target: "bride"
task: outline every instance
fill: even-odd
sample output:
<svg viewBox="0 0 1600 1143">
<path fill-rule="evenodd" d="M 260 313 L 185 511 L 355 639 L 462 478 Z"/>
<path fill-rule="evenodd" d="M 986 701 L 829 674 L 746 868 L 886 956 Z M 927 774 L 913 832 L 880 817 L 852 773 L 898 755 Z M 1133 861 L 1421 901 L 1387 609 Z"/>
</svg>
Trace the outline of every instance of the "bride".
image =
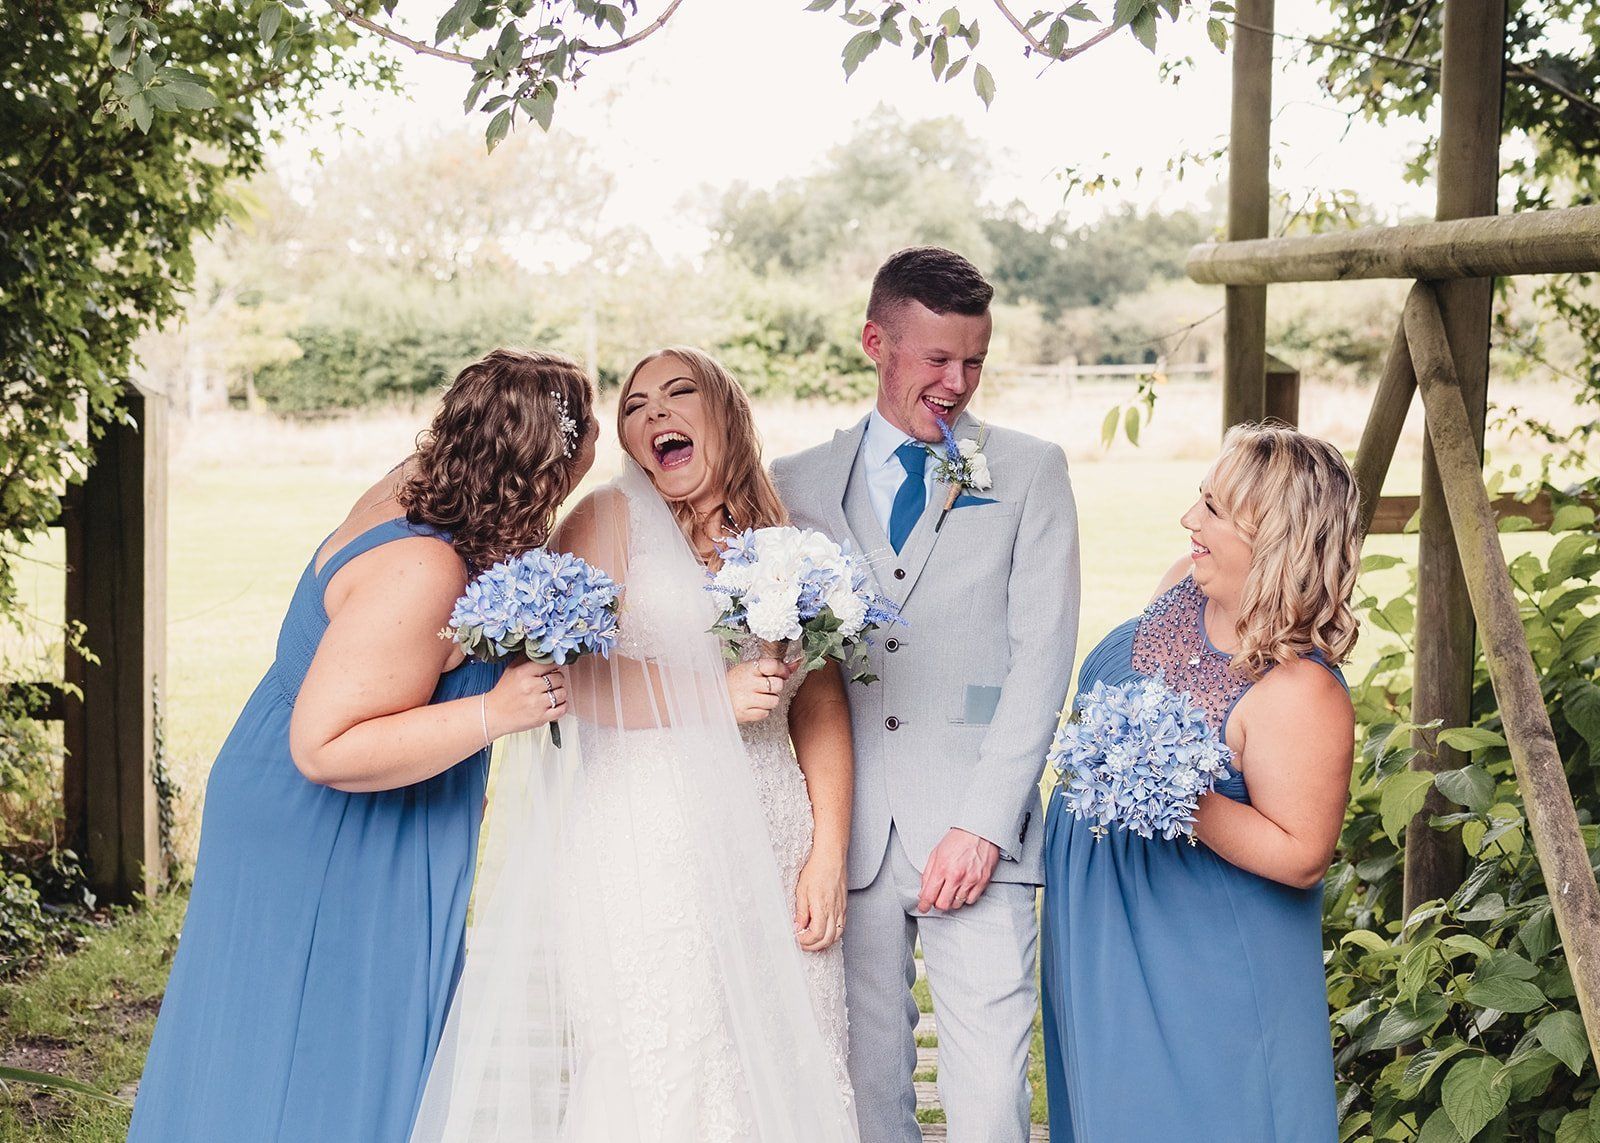
<svg viewBox="0 0 1600 1143">
<path fill-rule="evenodd" d="M 563 750 L 533 732 L 507 740 L 496 770 L 464 969 L 413 1133 L 413 1143 L 529 1141 L 533 1143 L 851 1143 L 857 1138 L 849 1084 L 841 935 L 845 921 L 844 863 L 850 818 L 851 748 L 842 679 L 834 664 L 813 672 L 765 657 L 748 641 L 734 666 L 725 666 L 711 626 L 718 612 L 705 573 L 718 565 L 717 540 L 744 529 L 788 522 L 764 470 L 746 397 L 718 362 L 695 350 L 671 348 L 641 361 L 623 387 L 617 413 L 626 471 L 575 507 L 551 543 L 608 571 L 623 588 L 619 643 L 609 660 L 591 656 L 571 666 Z"/>
</svg>

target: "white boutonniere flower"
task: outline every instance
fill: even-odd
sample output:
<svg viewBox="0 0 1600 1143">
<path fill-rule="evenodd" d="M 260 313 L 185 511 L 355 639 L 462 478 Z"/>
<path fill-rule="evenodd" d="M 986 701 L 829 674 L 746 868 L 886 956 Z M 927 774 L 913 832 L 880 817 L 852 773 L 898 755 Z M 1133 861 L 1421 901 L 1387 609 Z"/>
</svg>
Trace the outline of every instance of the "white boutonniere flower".
<svg viewBox="0 0 1600 1143">
<path fill-rule="evenodd" d="M 941 420 L 940 427 L 944 439 L 941 447 L 927 446 L 935 462 L 934 475 L 937 481 L 948 486 L 949 492 L 935 528 L 936 534 L 961 494 L 966 491 L 989 491 L 993 486 L 992 477 L 982 447 L 987 435 L 987 426 L 982 427 L 976 440 L 970 438 L 958 440 L 947 423 Z"/>
</svg>

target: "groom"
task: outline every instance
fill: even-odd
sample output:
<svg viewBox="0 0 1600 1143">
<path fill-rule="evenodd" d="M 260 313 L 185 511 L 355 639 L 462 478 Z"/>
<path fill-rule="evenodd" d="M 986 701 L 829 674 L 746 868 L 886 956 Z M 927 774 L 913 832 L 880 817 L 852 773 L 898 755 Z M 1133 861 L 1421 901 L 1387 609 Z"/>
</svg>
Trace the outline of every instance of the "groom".
<svg viewBox="0 0 1600 1143">
<path fill-rule="evenodd" d="M 1073 663 L 1078 622 L 1079 566 L 1076 512 L 1062 449 L 1017 431 L 983 426 L 965 411 L 979 384 L 991 334 L 991 286 L 967 259 L 938 247 L 916 247 L 892 255 L 875 275 L 861 340 L 879 376 L 876 406 L 863 420 L 825 444 L 774 463 L 773 478 L 795 522 L 850 541 L 871 560 L 882 590 L 899 603 L 908 625 L 883 632 L 870 653 L 875 685 L 849 687 L 856 764 L 845 953 L 852 1076 L 863 1143 L 913 1143 L 920 1139 L 912 1080 L 916 1064 L 913 943 L 920 938 L 938 1029 L 939 1089 L 953 1143 L 1023 1143 L 1029 1135 L 1028 1048 L 1035 1009 L 1036 889 L 1042 882 L 1042 814 L 1038 785 Z M 937 481 L 928 445 L 943 455 L 941 420 L 962 440 L 978 441 L 993 484 L 974 479 L 945 514 L 951 488 Z"/>
</svg>

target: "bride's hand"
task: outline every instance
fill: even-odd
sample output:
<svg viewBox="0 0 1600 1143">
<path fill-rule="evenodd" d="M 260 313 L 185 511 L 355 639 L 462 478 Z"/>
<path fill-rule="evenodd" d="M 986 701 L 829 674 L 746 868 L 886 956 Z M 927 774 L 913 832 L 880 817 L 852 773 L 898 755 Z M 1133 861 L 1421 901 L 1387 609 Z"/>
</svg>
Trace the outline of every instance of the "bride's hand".
<svg viewBox="0 0 1600 1143">
<path fill-rule="evenodd" d="M 795 928 L 797 941 L 805 952 L 821 952 L 837 942 L 843 935 L 848 894 L 844 865 L 841 861 L 823 859 L 814 853 L 800 872 L 796 890 Z"/>
<path fill-rule="evenodd" d="M 741 724 L 759 722 L 772 713 L 778 705 L 784 683 L 794 670 L 775 658 L 768 657 L 732 665 L 727 672 L 727 682 L 729 694 L 736 720 Z"/>
<path fill-rule="evenodd" d="M 492 739 L 513 732 L 537 728 L 559 719 L 567 710 L 567 683 L 563 670 L 553 664 L 543 664 L 521 659 L 509 665 L 487 697 L 486 717 Z"/>
</svg>

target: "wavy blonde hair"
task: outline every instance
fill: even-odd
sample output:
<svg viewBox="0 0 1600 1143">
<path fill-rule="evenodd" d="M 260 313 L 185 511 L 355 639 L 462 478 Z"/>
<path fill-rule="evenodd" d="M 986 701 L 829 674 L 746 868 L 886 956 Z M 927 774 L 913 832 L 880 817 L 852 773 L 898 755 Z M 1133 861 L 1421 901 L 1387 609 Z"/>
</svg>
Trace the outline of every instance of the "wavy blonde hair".
<svg viewBox="0 0 1600 1143">
<path fill-rule="evenodd" d="M 678 360 L 698 385 L 710 427 L 720 435 L 720 458 L 710 476 L 723 489 L 724 507 L 736 531 L 788 524 L 790 518 L 761 460 L 761 444 L 747 395 L 732 374 L 712 356 L 694 348 L 677 346 L 656 351 L 637 362 L 622 387 L 617 404 L 617 437 L 622 440 L 625 403 L 637 374 L 647 365 L 666 356 Z M 694 513 L 690 504 L 668 502 L 685 535 L 693 535 Z"/>
<path fill-rule="evenodd" d="M 1349 604 L 1358 571 L 1361 542 L 1358 491 L 1353 474 L 1341 453 L 1327 442 L 1278 424 L 1234 426 L 1225 436 L 1222 451 L 1207 476 L 1210 494 L 1253 549 L 1252 562 L 1241 596 L 1237 632 L 1240 647 L 1232 659 L 1233 669 L 1249 678 L 1259 678 L 1269 667 L 1318 653 L 1332 666 L 1344 661 L 1357 641 L 1359 624 Z"/>
</svg>

